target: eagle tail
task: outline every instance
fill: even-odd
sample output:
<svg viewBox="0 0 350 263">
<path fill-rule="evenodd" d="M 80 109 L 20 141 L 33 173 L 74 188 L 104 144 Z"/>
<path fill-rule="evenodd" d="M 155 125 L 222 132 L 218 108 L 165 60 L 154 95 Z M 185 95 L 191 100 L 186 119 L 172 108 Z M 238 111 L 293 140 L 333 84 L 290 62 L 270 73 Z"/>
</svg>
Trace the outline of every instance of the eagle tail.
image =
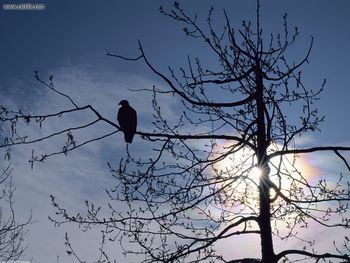
<svg viewBox="0 0 350 263">
<path fill-rule="evenodd" d="M 134 135 L 135 134 L 124 134 L 125 143 L 126 142 L 131 144 L 134 136 Z"/>
</svg>

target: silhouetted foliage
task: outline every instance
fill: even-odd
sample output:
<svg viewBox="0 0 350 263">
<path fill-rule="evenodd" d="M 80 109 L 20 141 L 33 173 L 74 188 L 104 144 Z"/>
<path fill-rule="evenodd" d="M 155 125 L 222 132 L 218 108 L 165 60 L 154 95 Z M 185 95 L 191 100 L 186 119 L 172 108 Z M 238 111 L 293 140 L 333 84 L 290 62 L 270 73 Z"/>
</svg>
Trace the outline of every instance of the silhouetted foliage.
<svg viewBox="0 0 350 263">
<path fill-rule="evenodd" d="M 340 174 L 336 184 L 323 180 L 313 183 L 309 181 L 297 165 L 299 155 L 322 151 L 332 152 L 343 161 L 349 173 L 350 166 L 342 153 L 350 148 L 342 146 L 323 146 L 304 148 L 296 144 L 296 139 L 308 132 L 318 131 L 322 120 L 315 105 L 325 85 L 325 80 L 316 91 L 303 85 L 301 68 L 308 60 L 313 44 L 312 36 L 304 57 L 296 62 L 290 62 L 287 57 L 289 48 L 294 44 L 298 36 L 298 28 L 291 33 L 287 24 L 287 16 L 283 16 L 283 33 L 266 35 L 260 26 L 260 6 L 257 2 L 256 24 L 244 20 L 240 29 L 235 29 L 230 23 L 228 15 L 223 12 L 225 24 L 221 32 L 213 27 L 214 9 L 210 9 L 206 27 L 201 26 L 196 16 L 191 18 L 176 1 L 171 10 L 160 8 L 162 14 L 182 24 L 184 33 L 189 37 L 204 42 L 214 58 L 211 64 L 201 62 L 200 58 L 188 56 L 187 65 L 176 70 L 169 68 L 169 73 L 163 73 L 154 66 L 139 41 L 139 55 L 133 58 L 108 53 L 107 55 L 130 61 L 143 61 L 148 68 L 166 84 L 163 88 L 155 87 L 145 90 L 153 94 L 154 132 L 136 131 L 145 141 L 149 141 L 153 154 L 141 159 L 135 157 L 132 152 L 127 151 L 127 156 L 120 161 L 119 167 L 109 166 L 117 183 L 114 188 L 107 190 L 110 212 L 108 217 L 101 215 L 100 208 L 86 201 L 87 213 L 74 215 L 62 207 L 52 195 L 52 203 L 57 210 L 57 216 L 50 219 L 58 225 L 69 222 L 78 224 L 84 231 L 94 226 L 104 226 L 99 262 L 114 262 L 104 250 L 107 242 L 119 242 L 125 253 L 139 256 L 140 262 L 291 262 L 295 260 L 310 258 L 317 262 L 336 259 L 348 262 L 349 241 L 346 236 L 342 248 L 335 246 L 337 253 L 319 252 L 314 248 L 317 240 L 305 241 L 304 249 L 287 249 L 280 251 L 274 250 L 273 235 L 282 239 L 300 239 L 298 230 L 309 227 L 311 221 L 324 228 L 349 228 L 349 180 Z M 55 88 L 51 78 L 49 83 L 42 80 L 36 71 L 35 76 L 39 82 L 70 101 L 73 107 L 56 113 L 32 116 L 19 111 L 2 113 L 9 125 L 20 121 L 41 123 L 47 119 L 82 111 L 91 111 L 97 119 L 84 125 L 61 130 L 38 139 L 31 140 L 14 132 L 1 147 L 33 143 L 64 134 L 68 135 L 68 143 L 59 151 L 37 156 L 33 153 L 31 162 L 43 161 L 54 155 L 68 152 L 121 131 L 118 125 L 104 117 L 92 105 L 80 106 L 67 95 L 60 92 Z M 218 242 L 237 238 L 241 235 L 258 235 L 261 240 L 261 259 L 226 259 L 219 250 Z M 94 125 L 98 122 L 104 122 L 115 127 L 115 131 L 78 144 L 73 137 L 74 130 L 83 129 Z M 160 96 L 176 96 L 179 100 L 178 119 L 164 117 Z M 74 250 L 67 234 L 66 237 L 67 252 L 83 262 Z"/>
</svg>

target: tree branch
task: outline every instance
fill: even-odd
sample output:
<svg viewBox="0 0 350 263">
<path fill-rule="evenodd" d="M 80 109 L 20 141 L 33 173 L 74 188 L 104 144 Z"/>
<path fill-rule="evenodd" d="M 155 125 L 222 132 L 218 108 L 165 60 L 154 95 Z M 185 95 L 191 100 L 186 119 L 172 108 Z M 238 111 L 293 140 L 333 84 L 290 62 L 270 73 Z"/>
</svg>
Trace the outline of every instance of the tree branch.
<svg viewBox="0 0 350 263">
<path fill-rule="evenodd" d="M 319 147 L 316 147 L 301 149 L 285 150 L 281 151 L 277 151 L 268 155 L 268 158 L 271 159 L 278 156 L 292 154 L 309 153 L 321 151 L 350 151 L 350 147 L 340 146 L 323 146 Z"/>
<path fill-rule="evenodd" d="M 139 47 L 141 51 L 142 55 L 143 58 L 148 67 L 157 75 L 163 79 L 172 89 L 172 90 L 186 101 L 194 105 L 200 106 L 211 107 L 232 107 L 244 105 L 252 101 L 254 101 L 253 100 L 255 96 L 251 95 L 244 99 L 239 101 L 228 103 L 217 103 L 213 102 L 195 101 L 190 98 L 183 92 L 182 92 L 176 88 L 174 84 L 163 74 L 156 70 L 150 63 L 146 57 L 143 50 L 141 43 L 139 41 Z"/>
<path fill-rule="evenodd" d="M 285 250 L 276 255 L 276 259 L 278 260 L 288 255 L 293 254 L 302 255 L 318 259 L 334 258 L 338 259 L 349 260 L 350 258 L 348 255 L 338 255 L 329 253 L 319 254 L 309 252 L 301 250 L 293 249 L 289 250 Z"/>
</svg>

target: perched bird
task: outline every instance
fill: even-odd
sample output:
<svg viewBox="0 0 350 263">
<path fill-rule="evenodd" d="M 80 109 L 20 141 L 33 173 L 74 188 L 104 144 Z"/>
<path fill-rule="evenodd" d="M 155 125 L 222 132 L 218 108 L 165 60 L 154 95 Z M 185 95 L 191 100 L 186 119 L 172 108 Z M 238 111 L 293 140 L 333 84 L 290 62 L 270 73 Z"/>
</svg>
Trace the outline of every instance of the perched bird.
<svg viewBox="0 0 350 263">
<path fill-rule="evenodd" d="M 135 110 L 130 106 L 128 101 L 126 100 L 121 100 L 118 105 L 121 105 L 118 112 L 117 119 L 119 123 L 120 127 L 124 134 L 125 142 L 130 143 L 132 143 L 133 138 L 136 132 L 137 122 L 137 114 Z"/>
</svg>

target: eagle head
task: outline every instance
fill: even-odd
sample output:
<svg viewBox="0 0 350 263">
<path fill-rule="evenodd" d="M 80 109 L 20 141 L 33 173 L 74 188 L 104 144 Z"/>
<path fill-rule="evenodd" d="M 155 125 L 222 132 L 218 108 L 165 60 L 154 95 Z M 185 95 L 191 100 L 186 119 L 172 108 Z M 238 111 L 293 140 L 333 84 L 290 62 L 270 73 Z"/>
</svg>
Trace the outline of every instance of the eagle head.
<svg viewBox="0 0 350 263">
<path fill-rule="evenodd" d="M 129 102 L 126 100 L 121 100 L 118 105 L 120 105 L 124 107 L 127 106 L 129 106 Z"/>
</svg>

